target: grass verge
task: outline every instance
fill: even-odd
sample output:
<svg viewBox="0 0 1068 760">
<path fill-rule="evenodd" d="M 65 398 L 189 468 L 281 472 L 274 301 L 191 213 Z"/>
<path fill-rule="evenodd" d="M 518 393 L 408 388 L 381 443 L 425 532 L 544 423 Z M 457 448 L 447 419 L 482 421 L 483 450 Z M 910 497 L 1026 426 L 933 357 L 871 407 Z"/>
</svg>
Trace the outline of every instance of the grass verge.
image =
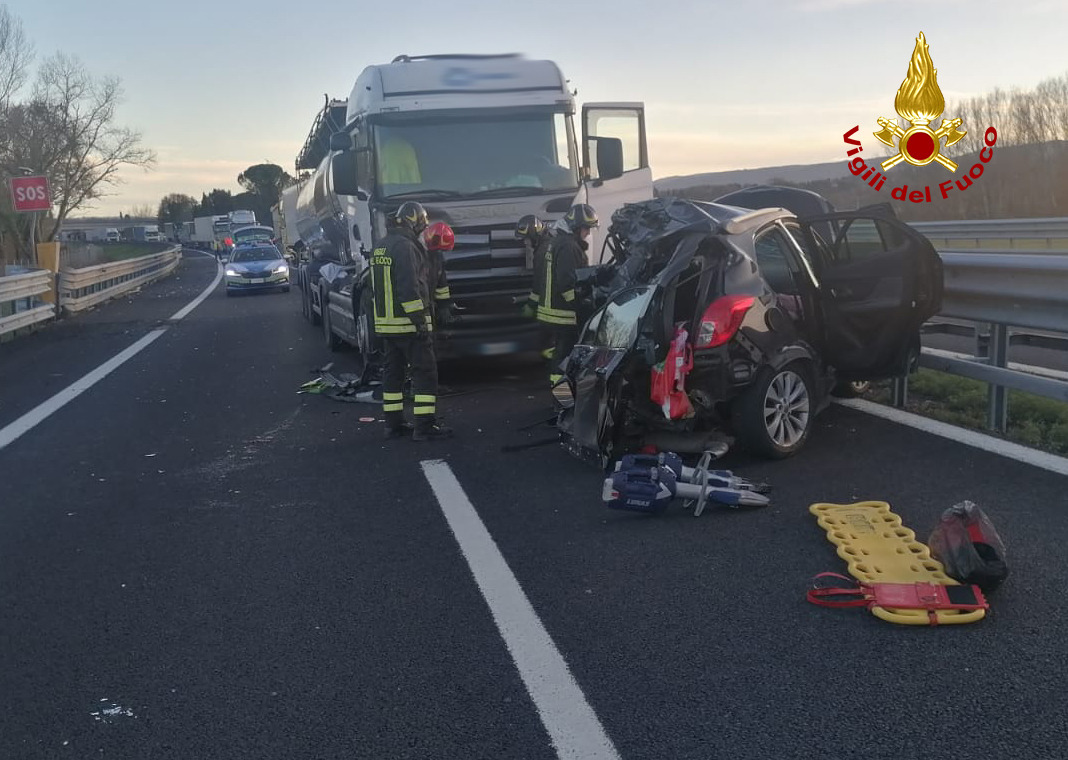
<svg viewBox="0 0 1068 760">
<path fill-rule="evenodd" d="M 1008 407 L 1008 430 L 1003 436 L 986 429 L 988 387 L 986 383 L 930 370 L 922 369 L 910 377 L 907 410 L 916 414 L 1000 437 L 1035 448 L 1061 455 L 1068 455 L 1068 404 L 1010 389 Z M 866 396 L 869 400 L 884 404 L 890 404 L 890 387 L 888 382 L 873 386 Z"/>
</svg>

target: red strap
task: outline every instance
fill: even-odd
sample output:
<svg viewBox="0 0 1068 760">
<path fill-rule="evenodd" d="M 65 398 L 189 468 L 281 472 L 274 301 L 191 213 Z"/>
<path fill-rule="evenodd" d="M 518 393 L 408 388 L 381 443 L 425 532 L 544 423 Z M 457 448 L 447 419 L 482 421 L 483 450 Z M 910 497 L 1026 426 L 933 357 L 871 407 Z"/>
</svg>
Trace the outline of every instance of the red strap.
<svg viewBox="0 0 1068 760">
<path fill-rule="evenodd" d="M 813 577 L 813 586 L 807 593 L 806 597 L 808 601 L 819 606 L 839 608 L 850 607 L 867 607 L 871 605 L 873 599 L 868 588 L 860 584 L 854 579 L 838 573 L 828 572 L 822 572 Z M 817 582 L 822 578 L 831 578 L 846 582 L 847 586 L 823 586 Z"/>
</svg>

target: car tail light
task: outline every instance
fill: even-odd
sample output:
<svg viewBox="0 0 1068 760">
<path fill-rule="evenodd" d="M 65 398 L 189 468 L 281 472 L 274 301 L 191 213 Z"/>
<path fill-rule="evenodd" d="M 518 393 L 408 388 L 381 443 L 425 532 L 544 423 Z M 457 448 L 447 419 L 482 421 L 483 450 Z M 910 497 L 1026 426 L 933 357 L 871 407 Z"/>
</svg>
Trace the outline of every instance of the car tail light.
<svg viewBox="0 0 1068 760">
<path fill-rule="evenodd" d="M 732 295 L 719 298 L 709 306 L 702 317 L 695 345 L 697 349 L 712 348 L 728 342 L 737 332 L 746 314 L 756 301 L 755 297 Z"/>
</svg>

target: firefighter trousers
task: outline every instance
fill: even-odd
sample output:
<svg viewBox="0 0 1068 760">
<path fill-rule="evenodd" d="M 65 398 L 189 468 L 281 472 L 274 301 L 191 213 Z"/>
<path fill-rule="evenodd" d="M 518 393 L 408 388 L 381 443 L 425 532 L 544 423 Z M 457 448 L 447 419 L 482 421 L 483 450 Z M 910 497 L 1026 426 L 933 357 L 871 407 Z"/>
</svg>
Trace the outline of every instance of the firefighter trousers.
<svg viewBox="0 0 1068 760">
<path fill-rule="evenodd" d="M 578 336 L 578 326 L 554 326 L 549 329 L 553 347 L 550 357 L 549 377 L 551 386 L 562 378 L 561 365 L 575 346 Z"/>
<path fill-rule="evenodd" d="M 418 427 L 429 427 L 435 423 L 437 390 L 438 386 L 437 365 L 432 336 L 428 335 L 413 335 L 400 337 L 383 337 L 385 364 L 383 376 L 383 413 L 388 426 L 394 429 L 401 427 L 404 417 L 404 403 L 403 388 L 407 370 L 411 368 L 414 417 Z"/>
</svg>

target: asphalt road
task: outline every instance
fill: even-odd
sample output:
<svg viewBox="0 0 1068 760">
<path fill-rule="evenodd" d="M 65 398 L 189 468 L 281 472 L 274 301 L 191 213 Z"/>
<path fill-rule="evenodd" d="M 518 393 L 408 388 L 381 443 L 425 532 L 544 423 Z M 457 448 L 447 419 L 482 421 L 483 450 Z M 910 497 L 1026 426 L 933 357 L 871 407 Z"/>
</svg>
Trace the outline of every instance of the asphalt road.
<svg viewBox="0 0 1068 760">
<path fill-rule="evenodd" d="M 506 454 L 501 447 L 544 438 L 548 430 L 516 431 L 546 408 L 540 365 L 532 360 L 503 359 L 443 367 L 443 380 L 453 394 L 438 404 L 458 436 L 448 443 L 384 442 L 378 409 L 295 392 L 331 359 L 340 372 L 356 363 L 350 353 L 329 354 L 317 330 L 301 320 L 297 292 L 225 298 L 221 289 L 142 352 L 0 452 L 0 694 L 0 758 L 384 758 L 556 758 L 557 752 L 419 463 L 447 461 L 621 758 L 1017 758 L 1060 758 L 1068 754 L 1067 503 L 1063 477 L 837 406 L 821 416 L 807 449 L 791 461 L 768 463 L 732 453 L 723 466 L 776 485 L 774 506 L 754 511 L 709 510 L 699 519 L 680 510 L 654 518 L 609 511 L 599 501 L 601 474 L 552 445 Z M 992 615 L 976 625 L 933 628 L 894 627 L 861 610 L 827 610 L 805 603 L 804 592 L 814 573 L 845 568 L 806 507 L 816 501 L 886 500 L 923 539 L 943 509 L 967 497 L 985 508 L 1006 540 L 1012 576 L 993 599 Z M 176 275 L 133 296 L 0 348 L 0 429 L 167 320 L 213 279 L 215 263 L 190 253 Z"/>
</svg>

